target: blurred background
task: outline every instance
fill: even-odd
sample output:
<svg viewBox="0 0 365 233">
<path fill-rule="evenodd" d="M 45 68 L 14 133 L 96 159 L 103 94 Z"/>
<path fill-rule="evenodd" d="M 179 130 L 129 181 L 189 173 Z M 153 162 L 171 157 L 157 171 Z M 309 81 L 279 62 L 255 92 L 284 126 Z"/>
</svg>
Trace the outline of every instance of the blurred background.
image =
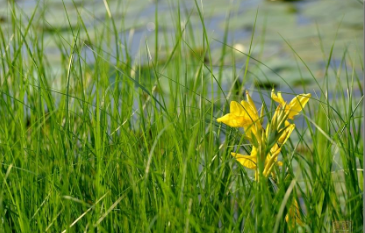
<svg viewBox="0 0 365 233">
<path fill-rule="evenodd" d="M 363 9 L 362 2 L 357 0 L 306 0 L 292 1 L 234 0 L 230 1 L 214 0 L 155 1 L 139 0 L 74 0 L 57 1 L 53 0 L 20 0 L 11 2 L 0 0 L 0 25 L 4 32 L 12 26 L 11 6 L 21 9 L 17 14 L 22 14 L 23 23 L 32 20 L 30 33 L 42 32 L 42 44 L 46 56 L 55 76 L 61 72 L 62 48 L 68 51 L 77 29 L 83 50 L 83 58 L 91 67 L 95 61 L 95 52 L 108 54 L 108 60 L 112 62 L 119 56 L 132 65 L 147 64 L 149 59 L 157 58 L 160 65 L 164 63 L 173 49 L 177 31 L 177 23 L 181 24 L 181 38 L 193 53 L 204 52 L 208 42 L 210 53 L 205 59 L 213 68 L 213 72 L 223 72 L 223 82 L 231 83 L 234 79 L 232 72 L 232 66 L 237 68 L 238 80 L 242 79 L 242 70 L 245 65 L 247 54 L 251 53 L 250 67 L 246 78 L 258 88 L 273 87 L 287 88 L 287 84 L 293 88 L 305 85 L 310 88 L 316 86 L 313 76 L 319 80 L 325 76 L 327 63 L 335 70 L 347 62 L 361 76 L 363 42 Z M 351 58 L 341 63 L 344 55 Z M 10 29 L 5 38 L 11 38 Z M 203 39 L 205 34 L 208 40 Z M 120 52 L 118 55 L 116 46 Z M 341 76 L 343 72 L 336 75 Z"/>
</svg>

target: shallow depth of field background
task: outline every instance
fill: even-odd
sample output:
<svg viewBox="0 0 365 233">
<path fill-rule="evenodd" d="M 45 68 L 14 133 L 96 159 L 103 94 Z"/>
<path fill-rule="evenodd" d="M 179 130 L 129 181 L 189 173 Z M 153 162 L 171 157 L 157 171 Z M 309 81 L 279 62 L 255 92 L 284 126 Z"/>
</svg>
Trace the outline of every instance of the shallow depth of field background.
<svg viewBox="0 0 365 233">
<path fill-rule="evenodd" d="M 0 232 L 272 232 L 328 232 L 334 229 L 334 222 L 350 221 L 353 232 L 362 232 L 363 152 L 363 2 L 355 0 L 302 0 L 296 1 L 218 0 L 156 1 L 138 0 L 42 1 L 24 0 L 12 1 L 0 0 Z M 259 188 L 253 178 L 253 172 L 242 167 L 229 154 L 240 146 L 250 147 L 241 140 L 242 131 L 217 123 L 216 119 L 229 112 L 229 102 L 245 99 L 244 90 L 250 91 L 258 109 L 263 102 L 271 110 L 270 91 L 283 91 L 284 100 L 290 101 L 296 94 L 311 93 L 312 97 L 304 111 L 295 121 L 297 127 L 278 159 L 285 163 L 281 170 L 282 183 L 275 187 L 270 182 Z M 285 204 L 298 200 L 303 225 L 290 230 L 285 221 Z"/>
</svg>

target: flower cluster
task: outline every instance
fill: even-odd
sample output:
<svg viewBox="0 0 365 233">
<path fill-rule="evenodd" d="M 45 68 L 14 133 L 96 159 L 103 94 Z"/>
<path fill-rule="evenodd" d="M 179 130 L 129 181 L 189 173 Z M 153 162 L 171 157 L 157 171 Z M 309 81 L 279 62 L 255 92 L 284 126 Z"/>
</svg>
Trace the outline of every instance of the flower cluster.
<svg viewBox="0 0 365 233">
<path fill-rule="evenodd" d="M 271 97 L 278 105 L 274 113 L 271 121 L 267 124 L 266 129 L 262 126 L 264 113 L 263 107 L 262 106 L 260 116 L 252 99 L 246 90 L 246 94 L 247 100 L 240 103 L 233 101 L 230 104 L 230 111 L 231 112 L 216 120 L 232 127 L 241 127 L 245 130 L 245 135 L 252 145 L 251 155 L 244 155 L 236 153 L 231 153 L 236 159 L 240 163 L 245 167 L 255 170 L 255 177 L 257 181 L 259 178 L 259 173 L 266 177 L 273 173 L 273 169 L 276 165 L 281 166 L 283 163 L 277 160 L 283 146 L 290 136 L 295 127 L 295 124 L 288 122 L 300 113 L 311 97 L 311 94 L 302 94 L 295 97 L 289 103 L 285 102 L 280 92 L 275 94 L 274 89 L 271 94 Z"/>
<path fill-rule="evenodd" d="M 275 176 L 274 169 L 275 165 L 281 166 L 282 162 L 278 161 L 278 155 L 280 154 L 282 147 L 288 139 L 295 128 L 295 124 L 289 122 L 300 113 L 311 97 L 311 94 L 302 94 L 293 98 L 289 103 L 285 102 L 280 92 L 275 94 L 274 89 L 271 94 L 272 100 L 278 103 L 278 105 L 271 120 L 267 124 L 266 129 L 262 126 L 264 114 L 264 109 L 262 106 L 260 116 L 253 101 L 248 92 L 246 92 L 247 100 L 240 103 L 232 101 L 230 105 L 230 111 L 231 112 L 216 120 L 232 127 L 241 127 L 245 130 L 245 135 L 252 145 L 251 155 L 244 155 L 236 153 L 230 153 L 235 157 L 237 161 L 245 167 L 255 170 L 255 178 L 258 182 L 261 173 L 265 178 L 270 175 Z M 287 213 L 285 220 L 292 223 L 289 227 L 291 230 L 295 224 L 303 225 L 300 218 L 299 205 L 295 199 Z M 294 221 L 289 221 L 290 218 Z"/>
</svg>

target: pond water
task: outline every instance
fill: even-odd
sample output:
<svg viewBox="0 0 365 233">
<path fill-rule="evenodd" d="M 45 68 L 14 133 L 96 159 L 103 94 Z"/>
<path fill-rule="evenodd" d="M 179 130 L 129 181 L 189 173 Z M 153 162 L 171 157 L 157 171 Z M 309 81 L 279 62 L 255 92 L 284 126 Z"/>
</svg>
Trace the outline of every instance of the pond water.
<svg viewBox="0 0 365 233">
<path fill-rule="evenodd" d="M 242 71 L 247 57 L 244 53 L 248 53 L 250 48 L 251 36 L 254 32 L 252 44 L 249 74 L 256 73 L 260 70 L 266 75 L 260 76 L 248 76 L 249 83 L 265 83 L 270 86 L 274 85 L 285 91 L 292 92 L 302 88 L 302 82 L 311 90 L 318 89 L 313 77 L 321 82 L 326 75 L 325 67 L 333 45 L 332 57 L 330 64 L 332 77 L 339 67 L 345 51 L 351 60 L 347 59 L 342 65 L 355 69 L 357 76 L 362 77 L 363 25 L 363 10 L 362 2 L 357 0 L 309 0 L 299 1 L 235 0 L 228 1 L 214 0 L 180 1 L 181 23 L 189 22 L 192 27 L 191 33 L 186 29 L 186 37 L 193 36 L 194 42 L 186 38 L 186 42 L 198 49 L 203 46 L 202 31 L 202 25 L 197 6 L 204 17 L 205 28 L 210 42 L 210 48 L 214 73 L 219 71 L 221 49 L 223 45 L 225 31 L 227 26 L 227 48 L 235 51 L 235 65 L 238 72 Z M 38 22 L 40 29 L 45 32 L 45 49 L 49 62 L 54 68 L 54 74 L 58 73 L 61 58 L 59 48 L 54 38 L 54 33 L 61 34 L 65 41 L 72 41 L 72 34 L 70 28 L 77 28 L 80 24 L 79 15 L 83 20 L 91 38 L 100 37 L 100 30 L 107 22 L 109 11 L 115 22 L 121 40 L 117 44 L 130 53 L 136 64 L 144 64 L 149 56 L 154 54 L 155 30 L 159 30 L 159 47 L 173 46 L 173 40 L 176 29 L 178 6 L 178 1 L 160 0 L 156 1 L 138 0 L 107 0 L 66 0 L 62 1 L 54 0 L 19 0 L 15 3 L 24 15 L 25 22 L 37 7 L 37 16 L 44 14 L 43 21 Z M 225 56 L 224 61 L 225 82 L 222 86 L 227 89 L 236 77 L 232 77 L 232 56 Z M 0 15 L 2 28 L 9 26 L 10 4 L 5 0 L 0 0 Z M 93 51 L 86 45 L 84 50 L 85 58 L 91 66 L 94 61 Z M 113 54 L 115 44 L 104 44 L 105 50 Z M 80 33 L 86 44 L 93 44 L 93 41 L 86 41 L 86 34 Z M 157 8 L 158 28 L 156 28 L 155 18 Z M 164 60 L 164 55 L 161 51 L 159 56 Z"/>
</svg>

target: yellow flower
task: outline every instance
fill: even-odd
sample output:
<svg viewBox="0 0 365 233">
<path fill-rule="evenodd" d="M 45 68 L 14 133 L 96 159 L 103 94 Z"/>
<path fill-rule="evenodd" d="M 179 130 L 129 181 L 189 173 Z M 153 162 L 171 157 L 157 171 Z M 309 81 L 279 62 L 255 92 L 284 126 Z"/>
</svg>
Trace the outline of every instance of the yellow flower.
<svg viewBox="0 0 365 233">
<path fill-rule="evenodd" d="M 217 119 L 217 122 L 221 122 L 229 126 L 234 127 L 243 127 L 251 123 L 252 122 L 249 117 L 247 112 L 242 105 L 235 101 L 232 101 L 230 104 L 230 113 L 227 114 L 222 117 Z"/>
<path fill-rule="evenodd" d="M 244 155 L 232 152 L 231 155 L 236 158 L 236 159 L 239 163 L 245 167 L 250 169 L 257 170 L 257 156 L 258 156 L 256 147 L 252 147 L 252 150 L 250 155 Z M 263 174 L 267 177 L 271 172 L 272 169 L 275 164 L 277 164 L 281 167 L 282 163 L 277 161 L 278 156 L 281 150 L 281 148 L 277 147 L 276 146 L 274 150 L 270 150 L 270 153 L 268 153 L 265 159 L 264 166 L 264 170 Z"/>
<path fill-rule="evenodd" d="M 240 163 L 245 167 L 246 167 L 250 169 L 256 169 L 257 165 L 257 149 L 254 147 L 252 147 L 251 155 L 244 155 L 232 152 L 231 155 L 236 158 L 236 160 Z"/>
<path fill-rule="evenodd" d="M 259 118 L 258 112 L 248 92 L 246 92 L 247 101 L 241 101 L 241 104 L 233 100 L 230 104 L 230 112 L 222 117 L 217 119 L 217 122 L 221 122 L 229 126 L 234 127 L 243 127 L 247 136 L 250 138 L 251 136 L 251 131 L 256 136 L 257 131 L 261 129 L 262 127 L 260 123 Z"/>
<path fill-rule="evenodd" d="M 280 154 L 281 148 L 276 145 L 278 144 L 275 144 L 273 148 L 271 148 L 270 152 L 267 156 L 265 160 L 265 163 L 263 173 L 264 176 L 267 177 L 271 174 L 272 169 L 273 169 L 275 164 L 279 165 L 277 166 L 282 166 L 282 162 L 279 161 L 278 163 L 277 159 L 279 154 Z"/>
<path fill-rule="evenodd" d="M 263 174 L 266 178 L 267 177 L 271 174 L 272 170 L 276 164 L 281 167 L 283 162 L 277 161 L 279 155 L 281 151 L 281 146 L 287 141 L 295 127 L 295 124 L 289 124 L 283 129 L 279 131 L 279 136 L 276 143 L 270 148 L 270 152 L 265 157 Z M 254 146 L 253 145 L 252 150 L 250 155 L 244 155 L 232 152 L 231 155 L 236 158 L 237 161 L 242 165 L 247 168 L 256 170 L 257 168 L 257 163 L 258 149 Z M 267 128 L 271 127 L 268 124 Z"/>
<path fill-rule="evenodd" d="M 311 94 L 301 94 L 293 98 L 289 104 L 286 103 L 283 98 L 280 92 L 277 93 L 277 96 L 274 92 L 274 90 L 272 90 L 271 97 L 275 102 L 279 103 L 279 106 L 283 108 L 284 106 L 285 110 L 285 111 L 288 115 L 288 119 L 292 119 L 302 110 L 309 100 L 311 96 Z"/>
<path fill-rule="evenodd" d="M 262 128 L 262 120 L 259 115 L 254 103 L 247 91 L 246 94 L 247 100 L 240 103 L 233 101 L 230 104 L 230 111 L 231 112 L 216 120 L 232 127 L 243 127 L 249 140 L 253 145 L 252 150 L 250 155 L 244 155 L 236 153 L 231 153 L 236 159 L 240 163 L 245 167 L 256 170 L 256 178 L 257 180 L 258 170 L 257 168 L 258 156 L 264 160 L 264 167 L 263 174 L 266 178 L 271 174 L 275 165 L 281 166 L 283 162 L 277 161 L 283 145 L 287 141 L 296 125 L 288 123 L 287 119 L 291 119 L 300 112 L 309 100 L 311 94 L 304 94 L 294 97 L 292 101 L 288 104 L 284 101 L 280 92 L 276 95 L 273 89 L 271 96 L 273 100 L 279 103 L 272 120 L 267 126 L 266 131 Z"/>
<path fill-rule="evenodd" d="M 267 162 L 267 164 L 265 164 L 265 168 L 263 174 L 266 176 L 268 176 L 271 172 L 276 162 L 280 167 L 282 164 L 281 162 L 277 162 L 277 157 L 281 150 L 281 146 L 288 140 L 291 134 L 295 127 L 295 124 L 290 124 L 280 131 L 279 132 L 279 138 L 277 139 L 277 143 L 274 144 L 270 150 L 270 153 L 272 156 Z M 276 157 L 274 157 L 275 154 Z"/>
</svg>

